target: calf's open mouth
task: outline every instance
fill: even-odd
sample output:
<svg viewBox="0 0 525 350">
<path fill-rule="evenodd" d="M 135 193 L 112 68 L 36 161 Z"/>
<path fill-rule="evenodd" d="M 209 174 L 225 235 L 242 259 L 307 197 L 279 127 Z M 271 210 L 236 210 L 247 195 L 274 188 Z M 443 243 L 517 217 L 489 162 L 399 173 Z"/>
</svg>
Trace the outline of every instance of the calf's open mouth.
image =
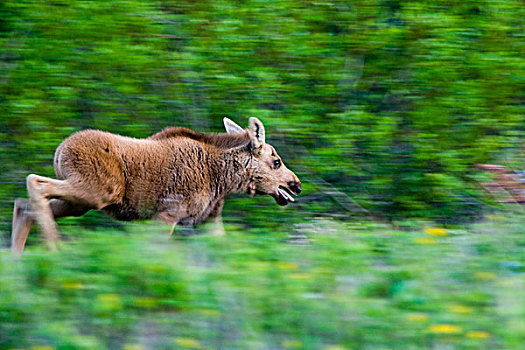
<svg viewBox="0 0 525 350">
<path fill-rule="evenodd" d="M 277 191 L 273 196 L 278 204 L 283 206 L 288 204 L 290 202 L 295 202 L 295 200 L 292 196 L 294 193 L 290 190 L 284 186 L 280 186 Z"/>
</svg>

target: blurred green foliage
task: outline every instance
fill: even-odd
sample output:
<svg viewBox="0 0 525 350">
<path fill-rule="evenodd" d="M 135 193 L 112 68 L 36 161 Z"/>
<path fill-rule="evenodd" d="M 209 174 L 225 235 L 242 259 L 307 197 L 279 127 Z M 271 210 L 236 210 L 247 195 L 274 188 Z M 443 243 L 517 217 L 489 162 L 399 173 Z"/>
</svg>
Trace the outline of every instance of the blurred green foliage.
<svg viewBox="0 0 525 350">
<path fill-rule="evenodd" d="M 404 231 L 377 224 L 352 224 L 321 220 L 295 225 L 290 232 L 307 237 L 299 241 L 286 233 L 249 235 L 239 226 L 230 226 L 228 237 L 203 235 L 168 241 L 163 228 L 144 224 L 126 225 L 126 230 L 80 231 L 72 226 L 62 231 L 72 240 L 64 243 L 59 254 L 50 252 L 43 246 L 29 248 L 21 258 L 2 251 L 0 257 L 0 349 L 62 350 L 71 349 L 318 349 L 329 350 L 360 349 L 521 349 L 525 340 L 525 295 L 524 217 L 492 217 L 489 222 L 465 229 L 447 230 L 427 226 L 422 222 L 403 222 Z"/>
<path fill-rule="evenodd" d="M 182 125 L 201 131 L 220 131 L 222 117 L 227 116 L 244 125 L 249 116 L 258 116 L 267 125 L 269 139 L 310 189 L 304 196 L 300 214 L 345 213 L 349 209 L 363 207 L 372 215 L 391 219 L 414 216 L 434 218 L 448 223 L 476 217 L 482 208 L 481 193 L 476 185 L 474 163 L 485 162 L 517 150 L 524 133 L 525 117 L 524 109 L 525 43 L 523 35 L 525 8 L 521 0 L 447 1 L 408 1 L 386 0 L 343 1 L 163 1 L 37 1 L 5 0 L 0 3 L 0 185 L 2 232 L 8 232 L 13 197 L 25 196 L 24 178 L 29 172 L 52 176 L 52 153 L 63 138 L 81 128 L 98 128 L 137 137 L 144 137 L 169 125 Z M 246 202 L 228 205 L 227 212 L 239 211 Z M 260 215 L 265 221 L 273 209 Z"/>
</svg>

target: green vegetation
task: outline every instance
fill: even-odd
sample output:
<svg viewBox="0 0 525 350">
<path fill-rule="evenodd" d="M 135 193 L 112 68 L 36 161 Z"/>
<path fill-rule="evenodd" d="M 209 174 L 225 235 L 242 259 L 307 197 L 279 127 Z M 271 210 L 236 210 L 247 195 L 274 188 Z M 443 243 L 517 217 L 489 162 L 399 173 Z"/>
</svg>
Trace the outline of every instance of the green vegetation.
<svg viewBox="0 0 525 350">
<path fill-rule="evenodd" d="M 141 224 L 128 225 L 122 230 L 78 231 L 70 227 L 60 253 L 50 253 L 42 247 L 28 249 L 21 259 L 4 252 L 0 260 L 0 348 L 35 349 L 382 349 L 519 349 L 525 341 L 525 268 L 523 218 L 507 219 L 495 216 L 485 223 L 472 226 L 469 230 L 444 230 L 421 223 L 403 224 L 403 231 L 376 224 L 339 224 L 322 219 L 290 228 L 292 233 L 247 234 L 237 226 L 229 226 L 229 235 L 222 237 L 200 235 L 168 240 L 167 228 Z M 303 234 L 309 240 L 297 239 Z"/>
</svg>

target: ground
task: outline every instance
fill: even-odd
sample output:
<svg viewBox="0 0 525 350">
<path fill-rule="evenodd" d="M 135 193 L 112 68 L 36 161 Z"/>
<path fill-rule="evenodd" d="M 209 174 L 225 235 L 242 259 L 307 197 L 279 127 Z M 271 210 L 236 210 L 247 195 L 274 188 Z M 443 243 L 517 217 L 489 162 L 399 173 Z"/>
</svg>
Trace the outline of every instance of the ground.
<svg viewBox="0 0 525 350">
<path fill-rule="evenodd" d="M 197 235 L 168 239 L 164 227 L 148 223 L 132 224 L 116 229 L 106 228 L 95 231 L 80 230 L 75 226 L 62 226 L 65 240 L 59 253 L 48 252 L 43 245 L 32 244 L 21 258 L 3 250 L 0 260 L 0 349 L 7 349 L 303 349 L 519 349 L 525 341 L 525 284 L 523 216 L 508 217 L 493 215 L 483 223 L 464 228 L 447 229 L 423 222 L 403 222 L 393 226 L 368 222 L 348 223 L 316 219 L 293 226 L 293 232 L 255 233 L 240 226 L 227 226 L 227 236 Z"/>
</svg>

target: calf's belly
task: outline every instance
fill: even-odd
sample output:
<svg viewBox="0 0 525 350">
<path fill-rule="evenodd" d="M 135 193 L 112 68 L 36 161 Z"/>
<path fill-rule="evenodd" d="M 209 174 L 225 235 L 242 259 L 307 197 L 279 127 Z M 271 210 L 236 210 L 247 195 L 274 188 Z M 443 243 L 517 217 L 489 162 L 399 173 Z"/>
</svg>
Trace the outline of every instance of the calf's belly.
<svg viewBox="0 0 525 350">
<path fill-rule="evenodd" d="M 113 204 L 103 208 L 102 211 L 114 218 L 118 220 L 124 221 L 143 220 L 147 220 L 153 218 L 156 212 L 155 210 L 137 210 L 133 208 L 130 208 L 124 204 Z"/>
</svg>

